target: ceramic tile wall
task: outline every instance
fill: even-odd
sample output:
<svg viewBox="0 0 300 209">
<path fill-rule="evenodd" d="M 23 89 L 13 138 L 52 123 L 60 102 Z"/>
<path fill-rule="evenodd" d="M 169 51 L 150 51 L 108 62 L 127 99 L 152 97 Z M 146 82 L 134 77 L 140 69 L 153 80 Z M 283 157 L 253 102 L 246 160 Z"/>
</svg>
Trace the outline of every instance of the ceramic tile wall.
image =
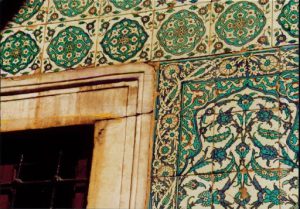
<svg viewBox="0 0 300 209">
<path fill-rule="evenodd" d="M 162 62 L 158 74 L 157 98 L 155 115 L 156 119 L 154 149 L 152 167 L 152 185 L 151 208 L 263 208 L 298 208 L 299 134 L 299 46 L 288 46 L 271 49 L 192 59 Z"/>
<path fill-rule="evenodd" d="M 148 208 L 160 209 L 215 208 L 281 208 L 298 208 L 299 134 L 299 94 L 298 90 L 299 58 L 298 54 L 299 22 L 299 0 L 121 0 L 27 0 L 26 4 L 12 22 L 1 32 L 0 57 L 1 77 L 9 77 L 99 66 L 138 62 L 157 62 L 161 64 L 158 70 L 157 95 L 155 118 L 156 122 L 155 131 L 152 167 L 151 196 Z"/>
<path fill-rule="evenodd" d="M 16 16 L 1 33 L 0 54 L 1 77 L 8 77 L 47 72 L 54 72 L 71 69 L 98 66 L 137 62 L 161 61 L 204 56 L 251 50 L 264 49 L 286 45 L 297 44 L 299 33 L 298 24 L 299 20 L 298 9 L 299 0 L 254 0 L 248 1 L 234 0 L 85 0 L 26 0 L 26 3 Z"/>
</svg>

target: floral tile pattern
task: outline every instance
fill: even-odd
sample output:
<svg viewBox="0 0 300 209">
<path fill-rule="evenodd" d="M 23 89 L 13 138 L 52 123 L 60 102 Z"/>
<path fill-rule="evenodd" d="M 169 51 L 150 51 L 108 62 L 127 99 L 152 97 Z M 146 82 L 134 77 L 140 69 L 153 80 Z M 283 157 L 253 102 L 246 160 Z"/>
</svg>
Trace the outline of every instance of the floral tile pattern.
<svg viewBox="0 0 300 209">
<path fill-rule="evenodd" d="M 178 208 L 197 208 L 201 207 L 230 208 L 248 207 L 261 208 L 278 208 L 282 205 L 292 204 L 294 200 L 283 198 L 284 191 L 280 186 L 280 180 L 291 175 L 292 169 L 299 169 L 299 127 L 299 90 L 299 73 L 295 66 L 299 61 L 296 57 L 297 48 L 293 47 L 282 47 L 284 48 L 203 58 L 183 60 L 174 62 L 163 62 L 158 72 L 158 94 L 156 106 L 156 130 L 153 158 L 152 175 L 157 177 L 179 176 L 178 191 Z M 173 154 L 177 156 L 176 163 L 169 157 Z M 187 181 L 191 183 L 181 183 Z"/>
<path fill-rule="evenodd" d="M 159 177 L 155 178 L 151 178 L 151 191 L 149 204 L 149 208 L 158 209 L 173 208 L 171 209 L 176 208 L 177 182 L 178 177 Z"/>
<path fill-rule="evenodd" d="M 77 23 L 95 20 L 99 23 L 94 26 L 96 38 L 91 39 L 95 48 L 93 58 L 98 66 L 134 62 L 165 61 L 196 57 L 201 57 L 232 52 L 243 52 L 249 50 L 261 50 L 273 47 L 293 45 L 298 43 L 299 33 L 299 27 L 298 0 L 256 0 L 252 1 L 234 0 L 132 0 L 123 1 L 112 0 L 26 0 L 25 4 L 11 22 L 7 23 L 7 28 L 20 28 L 28 26 L 33 27 L 40 25 L 50 29 L 60 25 L 65 28 L 71 25 L 77 27 Z M 47 45 L 49 40 L 41 39 L 42 55 L 47 55 Z M 266 67 L 277 69 L 278 60 L 274 57 Z M 256 62 L 267 60 L 262 53 Z M 61 66 L 59 70 L 71 69 L 69 66 Z M 91 61 L 89 58 L 86 65 L 78 66 L 90 66 Z M 265 72 L 273 73 L 272 71 L 259 71 L 260 75 Z M 12 74 L 12 76 L 18 76 L 23 74 Z M 291 50 L 287 49 L 287 54 Z M 78 67 L 74 65 L 72 69 Z"/>
<path fill-rule="evenodd" d="M 236 168 L 246 166 L 257 159 L 263 160 L 268 167 L 279 167 L 279 164 L 270 162 L 271 160 L 275 160 L 277 150 L 274 143 L 281 135 L 277 132 L 279 128 L 280 120 L 278 113 L 274 107 L 278 101 L 278 95 L 276 81 L 279 79 L 265 77 L 252 79 L 247 77 L 243 79 L 231 79 L 220 81 L 216 80 L 211 88 L 210 81 L 196 81 L 186 82 L 182 84 L 181 99 L 182 97 L 181 124 L 181 138 L 179 148 L 179 169 L 184 172 L 197 174 L 198 169 L 207 166 L 214 165 L 214 172 L 225 169 L 231 171 Z M 213 151 L 204 153 L 201 157 L 197 157 L 198 153 L 197 149 L 206 151 L 209 148 L 202 146 L 202 141 L 210 142 L 209 146 L 214 146 Z M 253 156 L 256 151 L 255 157 L 248 159 L 251 161 L 244 161 L 248 153 L 250 146 L 253 150 Z M 227 151 L 232 151 L 231 147 L 242 147 L 235 151 L 237 158 Z M 188 170 L 185 169 L 186 165 L 190 165 L 194 163 L 197 165 Z M 212 135 L 208 135 L 205 129 L 213 129 Z M 195 138 L 189 138 L 191 130 Z M 246 165 L 237 165 L 242 160 Z M 267 81 L 272 79 L 275 81 L 275 84 Z M 201 126 L 203 130 L 199 134 L 198 130 Z M 182 117 L 188 111 L 188 117 Z M 190 124 L 189 122 L 192 118 L 196 119 Z M 188 133 L 182 130 L 190 130 Z M 252 142 L 249 147 L 247 143 Z M 255 146 L 258 150 L 254 151 Z M 255 165 L 252 165 L 253 170 Z M 272 109 L 265 109 L 269 107 Z"/>
<path fill-rule="evenodd" d="M 146 11 L 150 11 L 153 7 L 153 0 L 121 0 L 123 1 L 117 0 L 102 0 L 101 3 L 101 15 L 104 16 L 118 15 L 122 14 L 133 13 L 138 13 Z"/>
<path fill-rule="evenodd" d="M 283 63 L 282 69 L 283 71 L 288 70 L 295 70 L 299 69 L 299 47 L 297 46 L 284 46 L 286 47 L 281 47 L 280 54 L 282 55 L 280 55 L 282 59 L 282 65 Z"/>
<path fill-rule="evenodd" d="M 209 43 L 210 23 L 210 8 L 208 3 L 199 3 L 199 4 L 182 7 L 156 11 L 154 17 L 154 30 L 152 52 L 152 60 L 164 60 L 198 56 L 208 54 Z"/>
<path fill-rule="evenodd" d="M 177 208 L 228 208 L 281 208 L 285 206 L 298 206 L 293 195 L 297 195 L 296 189 L 298 180 L 297 174 L 291 170 L 277 170 L 265 172 L 256 172 L 249 170 L 245 170 L 238 172 L 227 172 L 202 175 L 179 177 L 178 184 Z M 291 187 L 292 189 L 290 193 L 286 188 L 284 191 L 283 187 Z"/>
<path fill-rule="evenodd" d="M 177 209 L 196 208 L 211 208 L 212 204 L 212 197 L 213 179 L 213 175 L 196 175 L 198 176 L 194 176 L 180 177 L 178 181 Z"/>
<path fill-rule="evenodd" d="M 147 12 L 145 13 L 135 14 L 113 17 L 107 17 L 100 19 L 99 26 L 99 35 L 97 44 L 97 48 L 98 48 L 96 57 L 97 59 L 97 65 L 108 65 L 122 63 L 135 62 L 140 61 L 138 62 L 146 61 L 150 59 L 151 44 L 151 39 L 152 35 L 151 31 L 152 27 L 152 12 Z"/>
<path fill-rule="evenodd" d="M 202 2 L 209 2 L 212 0 L 155 0 L 154 3 L 154 7 L 157 9 L 168 8 L 179 7 L 192 4 L 196 4 Z"/>
<path fill-rule="evenodd" d="M 280 180 L 280 188 L 283 195 L 282 197 L 283 201 L 281 201 L 281 205 L 280 203 L 281 208 L 289 208 L 294 209 L 299 208 L 299 200 L 298 202 L 299 196 L 299 168 L 293 170 L 291 170 L 289 174 L 281 179 Z"/>
<path fill-rule="evenodd" d="M 12 21 L 8 23 L 7 27 L 9 28 L 14 27 L 26 26 L 35 25 L 41 24 L 46 22 L 48 5 L 49 4 L 49 0 L 26 0 L 25 2 L 24 0 L 24 5 L 20 8 L 19 12 L 13 17 Z"/>
<path fill-rule="evenodd" d="M 20 11 L 1 33 L 0 40 L 0 64 L 1 78 L 99 66 L 138 62 L 158 62 L 157 77 L 157 98 L 155 106 L 155 128 L 149 208 L 160 209 L 224 208 L 235 209 L 249 208 L 268 209 L 298 208 L 299 162 L 299 53 L 298 39 L 299 35 L 299 0 L 119 0 L 27 0 Z"/>
<path fill-rule="evenodd" d="M 279 171 L 267 171 L 267 173 L 261 172 L 256 172 L 245 170 L 246 171 L 238 172 L 224 173 L 215 175 L 212 193 L 212 205 L 216 208 L 270 208 L 279 209 L 283 198 L 283 194 L 278 180 L 288 175 L 288 173 L 282 173 Z"/>
<path fill-rule="evenodd" d="M 160 68 L 159 75 L 157 106 L 156 115 L 157 125 L 156 130 L 157 134 L 155 143 L 158 148 L 161 143 L 168 143 L 172 153 L 177 152 L 179 137 L 187 141 L 187 146 L 190 146 L 191 142 L 195 140 L 196 134 L 189 134 L 190 130 L 201 134 L 200 130 L 201 123 L 205 128 L 204 137 L 214 136 L 214 131 L 218 131 L 218 127 L 222 128 L 222 123 L 226 123 L 225 118 L 230 114 L 236 112 L 241 114 L 235 115 L 236 121 L 244 117 L 246 111 L 250 112 L 247 117 L 255 118 L 257 114 L 250 111 L 265 111 L 267 106 L 270 109 L 278 107 L 279 94 L 277 88 L 281 68 L 275 62 L 280 63 L 280 59 L 278 50 L 270 50 L 270 51 L 247 53 L 235 55 L 228 55 L 177 62 L 170 62 L 162 63 Z M 161 151 L 154 149 L 154 156 L 161 160 L 163 166 L 169 165 L 175 169 L 176 166 L 169 162 L 169 159 L 159 156 Z M 202 150 L 196 139 L 195 144 L 196 150 L 191 150 L 183 153 L 188 156 L 196 155 L 197 150 Z M 191 163 L 177 163 L 182 168 Z M 269 91 L 269 95 L 266 97 L 262 90 Z M 260 59 L 263 54 L 268 54 L 264 60 Z M 205 109 L 200 110 L 198 108 L 205 104 Z M 272 72 L 272 77 L 264 77 Z M 153 168 L 154 175 L 158 169 Z M 196 121 L 190 121 L 194 116 Z M 219 97 L 219 103 L 215 102 Z M 219 118 L 219 124 L 215 122 Z M 212 142 L 217 139 L 211 138 Z M 229 98 L 224 95 L 231 95 Z M 254 76 L 262 74 L 256 78 Z M 232 93 L 237 91 L 236 95 Z M 181 134 L 178 129 L 182 130 Z M 277 76 L 273 75 L 275 72 Z M 220 138 L 225 137 L 221 135 Z"/>
<path fill-rule="evenodd" d="M 41 66 L 41 57 L 43 46 L 43 42 L 44 26 L 36 26 L 32 27 L 28 27 L 16 28 L 8 29 L 3 31 L 0 37 L 1 42 L 0 45 L 0 61 L 1 77 L 10 77 L 14 76 L 23 75 L 33 74 L 40 70 Z"/>
<path fill-rule="evenodd" d="M 49 9 L 48 22 L 62 22 L 74 20 L 80 20 L 90 18 L 94 18 L 98 16 L 99 16 L 100 4 L 98 1 L 92 0 L 78 1 L 80 0 L 51 0 L 49 5 Z"/>
<path fill-rule="evenodd" d="M 272 38 L 271 34 L 272 32 L 271 28 L 272 24 L 269 20 L 272 19 L 272 1 L 264 0 L 245 1 L 235 0 L 236 1 L 221 0 L 212 3 L 211 29 L 212 33 L 210 40 L 212 45 L 211 48 L 211 54 L 227 53 L 234 51 L 249 50 L 267 48 L 271 46 Z"/>
<path fill-rule="evenodd" d="M 277 46 L 289 44 L 293 44 L 298 43 L 299 35 L 299 0 L 285 0 L 283 1 L 274 1 L 273 6 L 273 36 L 274 34 L 273 41 L 273 46 Z"/>
<path fill-rule="evenodd" d="M 61 71 L 67 69 L 73 69 L 73 68 L 93 66 L 95 63 L 95 57 L 94 57 L 96 48 L 95 44 L 96 40 L 96 33 L 97 19 L 91 19 L 89 20 L 76 22 L 75 27 L 73 22 L 69 22 L 64 24 L 52 24 L 47 26 L 45 40 L 45 48 L 43 56 L 43 72 L 56 72 Z"/>
</svg>

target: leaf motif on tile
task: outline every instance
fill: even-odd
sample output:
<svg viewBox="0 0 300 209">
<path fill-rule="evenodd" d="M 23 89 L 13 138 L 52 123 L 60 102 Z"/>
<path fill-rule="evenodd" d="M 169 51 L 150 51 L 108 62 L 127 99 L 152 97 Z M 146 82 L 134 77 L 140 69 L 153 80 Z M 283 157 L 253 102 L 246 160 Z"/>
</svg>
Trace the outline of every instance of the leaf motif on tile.
<svg viewBox="0 0 300 209">
<path fill-rule="evenodd" d="M 74 26 L 70 26 L 65 29 L 59 32 L 56 37 L 55 36 L 47 48 L 47 52 L 51 60 L 57 64 L 57 65 L 65 68 L 69 68 L 81 62 L 88 53 L 91 48 L 93 44 L 92 40 L 86 32 L 82 29 Z"/>
<path fill-rule="evenodd" d="M 297 133 L 299 120 L 297 116 L 298 112 L 298 72 L 292 63 L 297 63 L 296 50 L 291 51 L 284 48 L 284 50 L 271 50 L 242 53 L 235 55 L 224 55 L 206 58 L 201 58 L 170 62 L 163 62 L 160 67 L 159 78 L 159 95 L 157 99 L 157 123 L 153 167 L 154 175 L 166 175 L 160 171 L 162 167 L 173 167 L 178 175 L 202 175 L 206 172 L 234 171 L 262 169 L 277 168 L 282 165 L 289 169 L 296 168 L 300 162 L 296 158 L 299 154 Z M 171 149 L 177 153 L 176 165 L 163 152 L 165 142 L 169 145 L 167 151 Z M 257 164 L 251 165 L 251 157 L 254 153 Z M 285 59 L 283 64 L 281 58 Z"/>
<path fill-rule="evenodd" d="M 89 7 L 93 4 L 94 0 L 84 0 L 86 1 L 78 0 L 53 0 L 55 6 L 60 13 L 65 16 L 69 17 L 73 17 L 78 15 L 82 13 Z"/>
<path fill-rule="evenodd" d="M 149 36 L 144 29 L 139 23 L 138 21 L 125 18 L 124 19 L 116 23 L 106 32 L 104 37 L 100 44 L 103 48 L 105 53 L 112 59 L 120 62 L 124 62 L 135 56 L 139 51 L 141 51 Z"/>
<path fill-rule="evenodd" d="M 199 16 L 193 12 L 186 10 L 182 10 L 178 12 L 171 15 L 162 25 L 157 34 L 157 38 L 164 49 L 168 52 L 174 55 L 180 55 L 191 52 L 199 42 L 199 41 L 204 35 L 206 30 L 203 22 Z"/>
<path fill-rule="evenodd" d="M 255 146 L 259 151 L 259 155 L 255 156 L 261 158 L 268 167 L 271 161 L 278 161 L 278 150 L 268 143 L 272 144 L 284 135 L 289 135 L 286 132 L 282 133 L 278 132 L 278 127 L 282 124 L 289 123 L 278 117 L 274 109 L 264 109 L 267 108 L 275 108 L 278 101 L 278 96 L 268 92 L 273 87 L 266 85 L 261 87 L 250 80 L 245 79 L 242 86 L 234 86 L 235 80 L 226 83 L 216 82 L 216 87 L 210 90 L 206 86 L 206 82 L 199 82 L 185 83 L 183 87 L 183 103 L 182 107 L 184 110 L 181 117 L 182 131 L 182 138 L 180 144 L 180 152 L 179 159 L 183 168 L 187 167 L 186 163 L 190 163 L 189 158 L 193 162 L 195 166 L 199 164 L 198 161 L 204 161 L 219 164 L 222 168 L 226 163 L 226 167 L 229 166 L 228 161 L 231 157 L 226 150 L 230 150 L 230 147 L 239 147 L 241 148 L 233 152 L 238 154 L 235 158 L 239 158 L 246 163 L 250 160 L 245 160 L 249 151 L 246 152 L 249 142 L 253 150 Z M 204 159 L 196 160 L 201 150 L 205 150 L 210 146 L 215 146 L 204 155 Z M 188 108 L 193 109 L 191 114 L 194 119 L 184 117 Z M 188 99 L 189 95 L 195 95 L 192 99 Z M 287 107 L 292 107 L 294 104 L 286 104 Z M 210 143 L 210 145 L 202 146 L 204 143 Z M 191 170 L 197 171 L 199 168 Z M 209 129 L 214 131 L 208 132 Z M 217 147 L 220 143 L 222 146 Z M 225 90 L 226 86 L 229 89 Z"/>
<path fill-rule="evenodd" d="M 165 178 L 152 178 L 151 185 L 151 199 L 150 201 L 153 209 L 175 208 L 176 200 L 177 186 L 177 182 L 176 178 L 172 177 L 173 178 L 167 177 Z"/>
<path fill-rule="evenodd" d="M 137 6 L 138 5 L 143 1 L 141 0 L 110 0 L 111 4 L 112 2 L 114 6 L 118 8 L 123 10 L 127 10 L 132 9 L 132 8 Z"/>
<path fill-rule="evenodd" d="M 28 20 L 36 14 L 42 6 L 45 0 L 26 0 L 25 4 L 22 7 L 16 15 L 14 16 L 13 21 L 19 24 L 23 23 L 23 22 Z"/>
<path fill-rule="evenodd" d="M 40 49 L 35 40 L 28 34 L 21 31 L 19 31 L 12 35 L 11 35 L 4 40 L 0 45 L 0 65 L 1 69 L 11 74 L 15 74 L 24 69 L 28 67 L 29 65 L 34 59 L 37 56 L 40 51 Z"/>
<path fill-rule="evenodd" d="M 266 17 L 264 16 L 264 12 L 253 3 L 244 1 L 242 1 L 233 4 L 224 11 L 218 19 L 216 23 L 215 28 L 217 35 L 228 44 L 236 46 L 242 46 L 256 38 L 262 31 L 266 23 Z"/>
<path fill-rule="evenodd" d="M 278 22 L 281 26 L 290 36 L 295 37 L 297 38 L 299 35 L 299 1 L 297 0 L 290 0 L 289 3 L 284 6 L 281 11 L 277 20 Z"/>
</svg>

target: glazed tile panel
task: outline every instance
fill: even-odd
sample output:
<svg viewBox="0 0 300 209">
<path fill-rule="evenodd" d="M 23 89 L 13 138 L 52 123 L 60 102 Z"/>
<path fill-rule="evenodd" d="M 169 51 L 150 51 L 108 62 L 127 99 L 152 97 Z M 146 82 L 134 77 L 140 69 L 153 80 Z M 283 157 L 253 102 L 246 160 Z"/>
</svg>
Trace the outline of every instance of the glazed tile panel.
<svg viewBox="0 0 300 209">
<path fill-rule="evenodd" d="M 239 54 L 192 59 L 162 63 L 158 72 L 158 94 L 156 108 L 156 120 L 154 149 L 152 167 L 152 208 L 298 208 L 298 203 L 299 137 L 299 65 L 298 46 L 261 51 L 247 52 Z M 173 179 L 177 182 L 177 193 L 173 191 L 171 182 L 167 185 L 167 181 L 161 182 L 162 177 Z M 175 202 L 171 201 L 173 195 L 177 198 Z"/>
<path fill-rule="evenodd" d="M 1 52 L 5 52 L 0 61 L 1 77 L 7 77 L 46 72 L 53 72 L 90 66 L 99 66 L 138 62 L 174 60 L 178 59 L 230 53 L 235 52 L 259 50 L 288 45 L 298 44 L 299 34 L 299 0 L 253 0 L 249 1 L 241 0 L 133 0 L 122 1 L 118 0 L 27 0 L 19 12 L 1 33 Z M 17 33 L 18 31 L 27 30 L 29 36 L 34 37 L 35 27 L 42 27 L 42 38 L 38 40 L 32 39 L 39 48 L 39 53 L 30 54 L 35 57 L 26 60 L 27 65 L 16 60 L 22 59 L 22 53 L 12 53 L 16 51 L 20 51 L 22 46 L 18 45 L 6 45 L 8 35 L 15 36 L 11 32 Z M 48 50 L 48 46 L 59 42 L 58 38 L 53 37 L 59 34 L 62 41 L 62 30 L 67 33 L 65 37 L 73 37 L 74 42 L 80 42 L 85 39 L 82 44 L 70 46 L 71 40 L 59 48 L 63 51 Z M 76 60 L 66 65 L 58 64 L 52 60 L 61 60 L 63 56 L 66 62 L 68 58 Z M 69 26 L 81 28 L 81 32 L 73 35 L 71 30 L 66 30 Z M 31 67 L 36 59 L 43 60 L 33 71 Z M 12 66 L 17 73 L 4 67 L 14 59 Z M 70 54 L 70 48 L 75 49 L 76 53 Z M 88 44 L 90 39 L 93 44 Z M 22 39 L 24 35 L 17 38 Z"/>
<path fill-rule="evenodd" d="M 156 119 L 152 167 L 151 196 L 149 208 L 159 209 L 236 208 L 298 208 L 299 156 L 299 75 L 298 39 L 299 35 L 299 0 L 124 0 L 26 0 L 25 5 L 1 33 L 0 40 L 0 63 L 1 77 L 10 77 L 85 68 L 90 67 L 149 61 L 159 62 L 155 120 Z"/>
<path fill-rule="evenodd" d="M 96 66 L 111 64 L 109 65 L 116 64 L 132 62 L 141 62 L 150 60 L 151 45 L 152 31 L 152 11 L 135 14 L 130 14 L 119 16 L 106 16 L 100 19 L 99 28 L 98 41 L 97 45 L 98 49 L 96 55 L 97 61 Z"/>
<path fill-rule="evenodd" d="M 211 25 L 212 31 L 210 39 L 212 43 L 211 54 L 222 53 L 227 53 L 233 51 L 250 50 L 252 49 L 267 48 L 271 46 L 272 37 L 271 33 L 272 17 L 272 1 L 264 0 L 242 1 L 230 1 L 221 0 L 212 3 Z"/>
<path fill-rule="evenodd" d="M 48 25 L 45 32 L 43 61 L 43 65 L 42 72 L 55 72 L 62 71 L 66 69 L 72 69 L 76 68 L 94 66 L 95 62 L 96 40 L 96 35 L 97 19 L 89 19 L 84 21 L 68 22 L 63 24 L 59 23 Z"/>
<path fill-rule="evenodd" d="M 98 1 L 90 0 L 79 1 L 79 0 L 51 0 L 49 1 L 48 16 L 48 23 L 57 22 L 62 22 L 76 20 L 91 18 L 94 18 L 99 16 L 100 3 Z"/>
<path fill-rule="evenodd" d="M 289 1 L 274 1 L 273 8 L 273 25 L 274 23 L 273 30 L 273 46 L 277 46 L 289 44 L 293 43 L 297 43 L 299 38 L 299 0 L 291 0 Z"/>
<path fill-rule="evenodd" d="M 100 0 L 101 6 L 101 16 L 108 16 L 122 14 L 127 14 L 140 12 L 152 10 L 153 6 L 153 2 L 150 0 L 133 0 L 129 1 L 111 0 L 102 0 L 101 2 Z"/>
<path fill-rule="evenodd" d="M 15 28 L 7 29 L 1 33 L 2 39 L 0 45 L 0 57 L 1 75 L 2 77 L 11 76 L 15 76 L 31 74 L 36 73 L 36 71 L 40 69 L 42 65 L 42 57 L 44 33 L 44 25 L 38 25 L 36 26 Z"/>
<path fill-rule="evenodd" d="M 208 54 L 209 46 L 210 22 L 210 8 L 209 3 L 205 2 L 194 5 L 190 5 L 181 7 L 177 7 L 173 9 L 167 9 L 155 11 L 154 20 L 153 46 L 152 51 L 152 60 L 165 60 L 199 56 Z"/>
</svg>

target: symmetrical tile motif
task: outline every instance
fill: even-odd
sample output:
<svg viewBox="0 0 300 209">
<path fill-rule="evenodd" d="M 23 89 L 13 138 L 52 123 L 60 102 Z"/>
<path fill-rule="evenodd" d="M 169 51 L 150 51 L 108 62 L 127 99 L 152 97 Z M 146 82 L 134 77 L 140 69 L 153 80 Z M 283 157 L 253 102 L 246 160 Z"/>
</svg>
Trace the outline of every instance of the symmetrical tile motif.
<svg viewBox="0 0 300 209">
<path fill-rule="evenodd" d="M 152 0 L 121 0 L 123 1 L 117 0 L 102 0 L 101 3 L 101 15 L 106 16 L 116 15 L 120 14 L 133 13 L 138 13 L 146 11 L 152 10 L 153 6 Z"/>
<path fill-rule="evenodd" d="M 13 28 L 21 29 L 25 27 L 33 28 L 38 27 L 43 27 L 39 59 L 43 59 L 43 70 L 31 72 L 30 68 L 26 67 L 25 71 L 29 74 L 36 72 L 54 72 L 88 66 L 100 66 L 125 63 L 172 60 L 236 52 L 257 50 L 288 45 L 298 44 L 299 34 L 299 16 L 298 12 L 299 0 L 293 0 L 208 0 L 129 0 L 125 1 L 113 0 L 27 0 L 19 12 L 7 26 L 6 30 Z M 87 53 L 82 53 L 83 60 L 87 63 L 73 61 L 77 64 L 50 68 L 48 57 L 55 57 L 56 52 L 47 50 L 49 43 L 54 37 L 50 37 L 54 29 L 57 33 L 62 29 L 71 26 L 82 28 L 85 24 L 91 29 L 84 30 L 92 41 L 93 48 Z M 18 76 L 24 74 L 4 71 L 1 63 L 1 77 Z M 70 56 L 67 50 L 63 50 L 61 55 L 66 57 Z M 65 31 L 70 33 L 70 29 Z M 2 37 L 1 42 L 5 41 Z"/>
<path fill-rule="evenodd" d="M 85 21 L 67 22 L 63 24 L 59 24 L 59 23 L 48 25 L 45 34 L 45 39 L 44 46 L 45 48 L 43 56 L 43 72 L 56 72 L 61 71 L 67 69 L 72 69 L 82 67 L 94 66 L 95 62 L 95 57 L 96 45 L 95 47 L 96 39 L 96 35 L 97 19 L 89 19 Z"/>
<path fill-rule="evenodd" d="M 84 19 L 89 18 L 94 18 L 99 16 L 100 3 L 98 1 L 92 0 L 86 0 L 82 1 L 78 0 L 50 0 L 48 12 L 48 21 L 49 23 L 54 22 L 63 22 L 67 21 Z"/>
<path fill-rule="evenodd" d="M 0 57 L 1 77 L 27 75 L 37 73 L 41 68 L 41 57 L 43 46 L 43 40 L 44 26 L 40 25 L 40 26 L 27 27 L 13 28 L 4 30 L 1 35 L 0 52 Z"/>
<path fill-rule="evenodd" d="M 96 56 L 97 62 L 97 66 L 102 65 L 135 62 L 139 61 L 140 62 L 150 60 L 151 42 L 152 35 L 151 31 L 152 21 L 152 12 L 145 12 L 145 13 L 122 15 L 124 16 L 108 16 L 100 19 L 99 26 L 99 30 L 97 46 L 98 48 Z"/>
<path fill-rule="evenodd" d="M 267 20 L 272 20 L 272 1 L 263 1 L 259 0 L 249 1 L 234 1 L 220 0 L 212 3 L 212 8 L 211 27 L 212 33 L 210 39 L 212 45 L 211 50 L 211 54 L 222 53 L 227 53 L 232 51 L 251 50 L 261 48 L 267 48 L 271 46 L 272 37 L 271 32 L 272 32 L 271 28 L 272 22 Z"/>
<path fill-rule="evenodd" d="M 151 194 L 149 208 L 183 208 L 298 208 L 299 132 L 299 71 L 299 49 L 296 45 L 299 37 L 299 0 L 123 0 L 27 0 L 24 6 L 1 34 L 0 39 L 0 63 L 1 77 L 8 77 L 39 73 L 52 72 L 89 67 L 137 62 L 162 61 L 158 70 L 157 102 L 155 116 L 156 120 L 152 167 Z"/>
<path fill-rule="evenodd" d="M 184 7 L 180 7 L 172 9 L 168 9 L 156 11 L 154 17 L 154 32 L 153 37 L 152 60 L 165 60 L 198 56 L 208 54 L 208 47 L 210 29 L 209 25 L 210 21 L 210 8 L 208 3 L 200 3 L 196 5 L 189 5 Z"/>
<path fill-rule="evenodd" d="M 296 184 L 298 178 L 293 173 L 299 169 L 299 108 L 299 70 L 298 46 L 270 50 L 249 52 L 233 55 L 223 55 L 198 59 L 191 59 L 174 62 L 165 62 L 161 64 L 158 74 L 158 92 L 156 114 L 155 143 L 154 147 L 152 171 L 153 178 L 164 177 L 176 177 L 178 182 L 177 208 L 212 208 L 251 208 L 275 208 L 297 206 L 295 201 L 298 197 L 298 192 L 287 191 L 281 186 L 284 178 L 286 184 Z M 291 174 L 295 177 L 290 181 Z"/>
</svg>

